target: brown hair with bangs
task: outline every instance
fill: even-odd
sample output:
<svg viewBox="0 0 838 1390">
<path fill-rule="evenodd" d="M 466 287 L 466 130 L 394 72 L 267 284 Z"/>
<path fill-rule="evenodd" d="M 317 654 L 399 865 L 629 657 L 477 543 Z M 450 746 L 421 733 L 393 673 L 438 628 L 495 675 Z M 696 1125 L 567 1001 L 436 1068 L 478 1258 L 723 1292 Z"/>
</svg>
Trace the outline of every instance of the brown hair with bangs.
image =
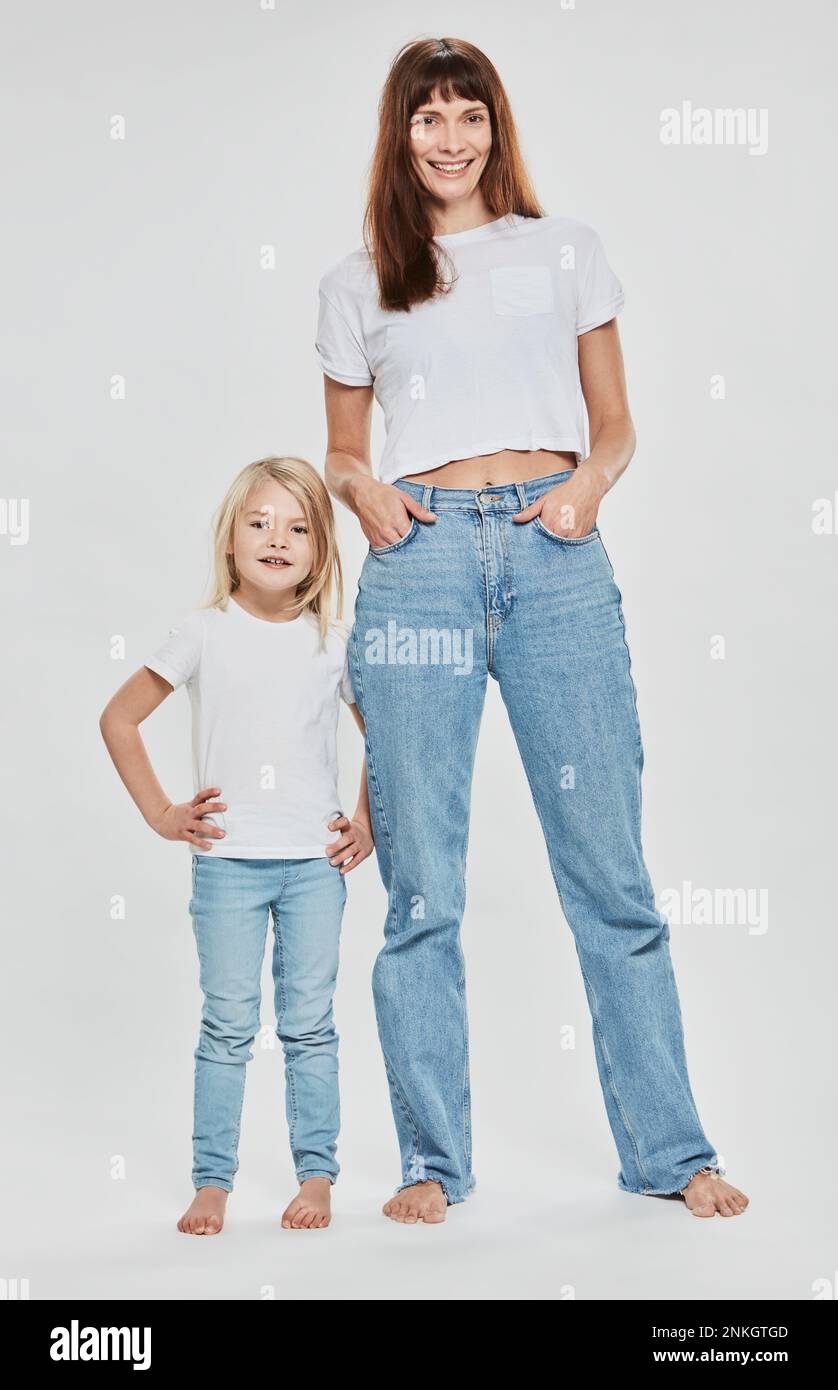
<svg viewBox="0 0 838 1390">
<path fill-rule="evenodd" d="M 537 200 L 522 157 L 510 104 L 496 69 L 485 54 L 470 43 L 455 38 L 416 39 L 403 46 L 391 64 L 379 104 L 379 130 L 371 165 L 369 192 L 363 228 L 365 246 L 376 267 L 382 310 L 409 310 L 411 305 L 431 299 L 446 289 L 438 247 L 432 242 L 433 228 L 426 190 L 417 176 L 411 156 L 410 122 L 415 111 L 429 100 L 436 90 L 445 102 L 458 98 L 483 102 L 488 107 L 493 141 L 480 184 L 485 203 L 497 218 L 513 213 L 537 218 L 547 215 Z"/>
</svg>

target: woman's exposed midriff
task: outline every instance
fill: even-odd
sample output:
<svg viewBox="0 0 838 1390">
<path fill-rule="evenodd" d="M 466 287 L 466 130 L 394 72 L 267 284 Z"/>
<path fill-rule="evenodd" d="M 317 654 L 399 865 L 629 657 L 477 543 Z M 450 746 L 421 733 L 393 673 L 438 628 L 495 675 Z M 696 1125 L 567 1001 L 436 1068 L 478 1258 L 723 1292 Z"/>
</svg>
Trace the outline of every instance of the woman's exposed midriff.
<svg viewBox="0 0 838 1390">
<path fill-rule="evenodd" d="M 495 453 L 466 459 L 453 460 L 426 472 L 404 475 L 407 481 L 433 484 L 440 487 L 478 489 L 534 479 L 577 467 L 574 452 L 538 449 L 533 451 L 505 449 Z"/>
</svg>

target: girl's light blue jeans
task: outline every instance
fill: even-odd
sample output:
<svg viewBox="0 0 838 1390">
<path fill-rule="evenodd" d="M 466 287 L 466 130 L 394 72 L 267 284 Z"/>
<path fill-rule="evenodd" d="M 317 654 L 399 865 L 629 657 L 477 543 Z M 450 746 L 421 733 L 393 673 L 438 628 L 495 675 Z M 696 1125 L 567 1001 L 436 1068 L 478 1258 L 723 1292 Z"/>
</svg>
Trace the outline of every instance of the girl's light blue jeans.
<svg viewBox="0 0 838 1390">
<path fill-rule="evenodd" d="M 260 981 L 269 917 L 272 923 L 276 1027 L 285 1058 L 285 1105 L 291 1151 L 297 1179 L 323 1175 L 335 1183 L 339 1170 L 336 1154 L 340 1117 L 338 1078 L 338 1041 L 332 1005 L 339 960 L 339 935 L 347 892 L 346 880 L 325 856 L 305 859 L 239 859 L 193 854 L 190 910 L 200 963 L 200 982 L 204 997 L 199 1039 L 195 1052 L 193 1155 L 193 1183 L 196 1188 L 213 1184 L 230 1192 L 238 1165 L 238 1148 L 246 1069 L 260 1022 Z"/>
<path fill-rule="evenodd" d="M 395 544 L 369 549 L 360 574 L 349 653 L 355 695 L 366 724 L 366 758 L 377 858 L 388 901 L 383 943 L 372 972 L 376 1014 L 402 1160 L 402 1188 L 430 1178 L 441 1183 L 449 1204 L 462 1201 L 473 1188 L 469 1060 L 464 959 L 460 943 L 473 764 L 488 675 L 498 681 L 543 831 L 554 882 L 575 942 L 592 1019 L 594 1051 L 607 1113 L 620 1159 L 617 1186 L 635 1194 L 669 1194 L 681 1191 L 699 1168 L 718 1167 L 716 1154 L 702 1127 L 688 1080 L 681 1012 L 670 953 L 668 925 L 657 910 L 641 847 L 641 778 L 643 751 L 619 590 L 598 530 L 575 540 L 548 530 L 539 517 L 520 524 L 512 516 L 573 475 L 571 470 L 538 479 L 473 491 L 399 481 L 394 485 L 435 513 L 435 522 L 412 521 Z M 515 924 L 522 949 L 510 959 L 510 985 L 527 967 L 526 920 Z"/>
</svg>

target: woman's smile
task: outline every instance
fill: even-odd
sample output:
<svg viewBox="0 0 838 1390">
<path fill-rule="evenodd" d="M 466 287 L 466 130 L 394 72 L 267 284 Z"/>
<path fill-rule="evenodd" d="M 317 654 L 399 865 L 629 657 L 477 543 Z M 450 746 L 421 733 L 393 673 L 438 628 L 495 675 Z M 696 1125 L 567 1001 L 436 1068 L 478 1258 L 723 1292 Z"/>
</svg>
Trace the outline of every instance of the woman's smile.
<svg viewBox="0 0 838 1390">
<path fill-rule="evenodd" d="M 470 159 L 457 162 L 428 161 L 433 169 L 438 173 L 447 179 L 454 179 L 462 176 L 474 161 Z"/>
</svg>

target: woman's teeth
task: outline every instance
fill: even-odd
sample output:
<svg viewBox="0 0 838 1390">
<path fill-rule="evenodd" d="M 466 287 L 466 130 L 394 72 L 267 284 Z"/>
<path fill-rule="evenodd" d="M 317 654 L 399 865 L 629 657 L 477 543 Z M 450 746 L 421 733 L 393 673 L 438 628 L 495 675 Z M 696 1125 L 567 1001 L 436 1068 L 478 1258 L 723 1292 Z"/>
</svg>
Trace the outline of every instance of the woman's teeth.
<svg viewBox="0 0 838 1390">
<path fill-rule="evenodd" d="M 438 163 L 431 161 L 431 164 L 434 169 L 446 176 L 453 177 L 462 173 L 470 164 L 473 160 L 467 160 L 457 163 Z"/>
</svg>

